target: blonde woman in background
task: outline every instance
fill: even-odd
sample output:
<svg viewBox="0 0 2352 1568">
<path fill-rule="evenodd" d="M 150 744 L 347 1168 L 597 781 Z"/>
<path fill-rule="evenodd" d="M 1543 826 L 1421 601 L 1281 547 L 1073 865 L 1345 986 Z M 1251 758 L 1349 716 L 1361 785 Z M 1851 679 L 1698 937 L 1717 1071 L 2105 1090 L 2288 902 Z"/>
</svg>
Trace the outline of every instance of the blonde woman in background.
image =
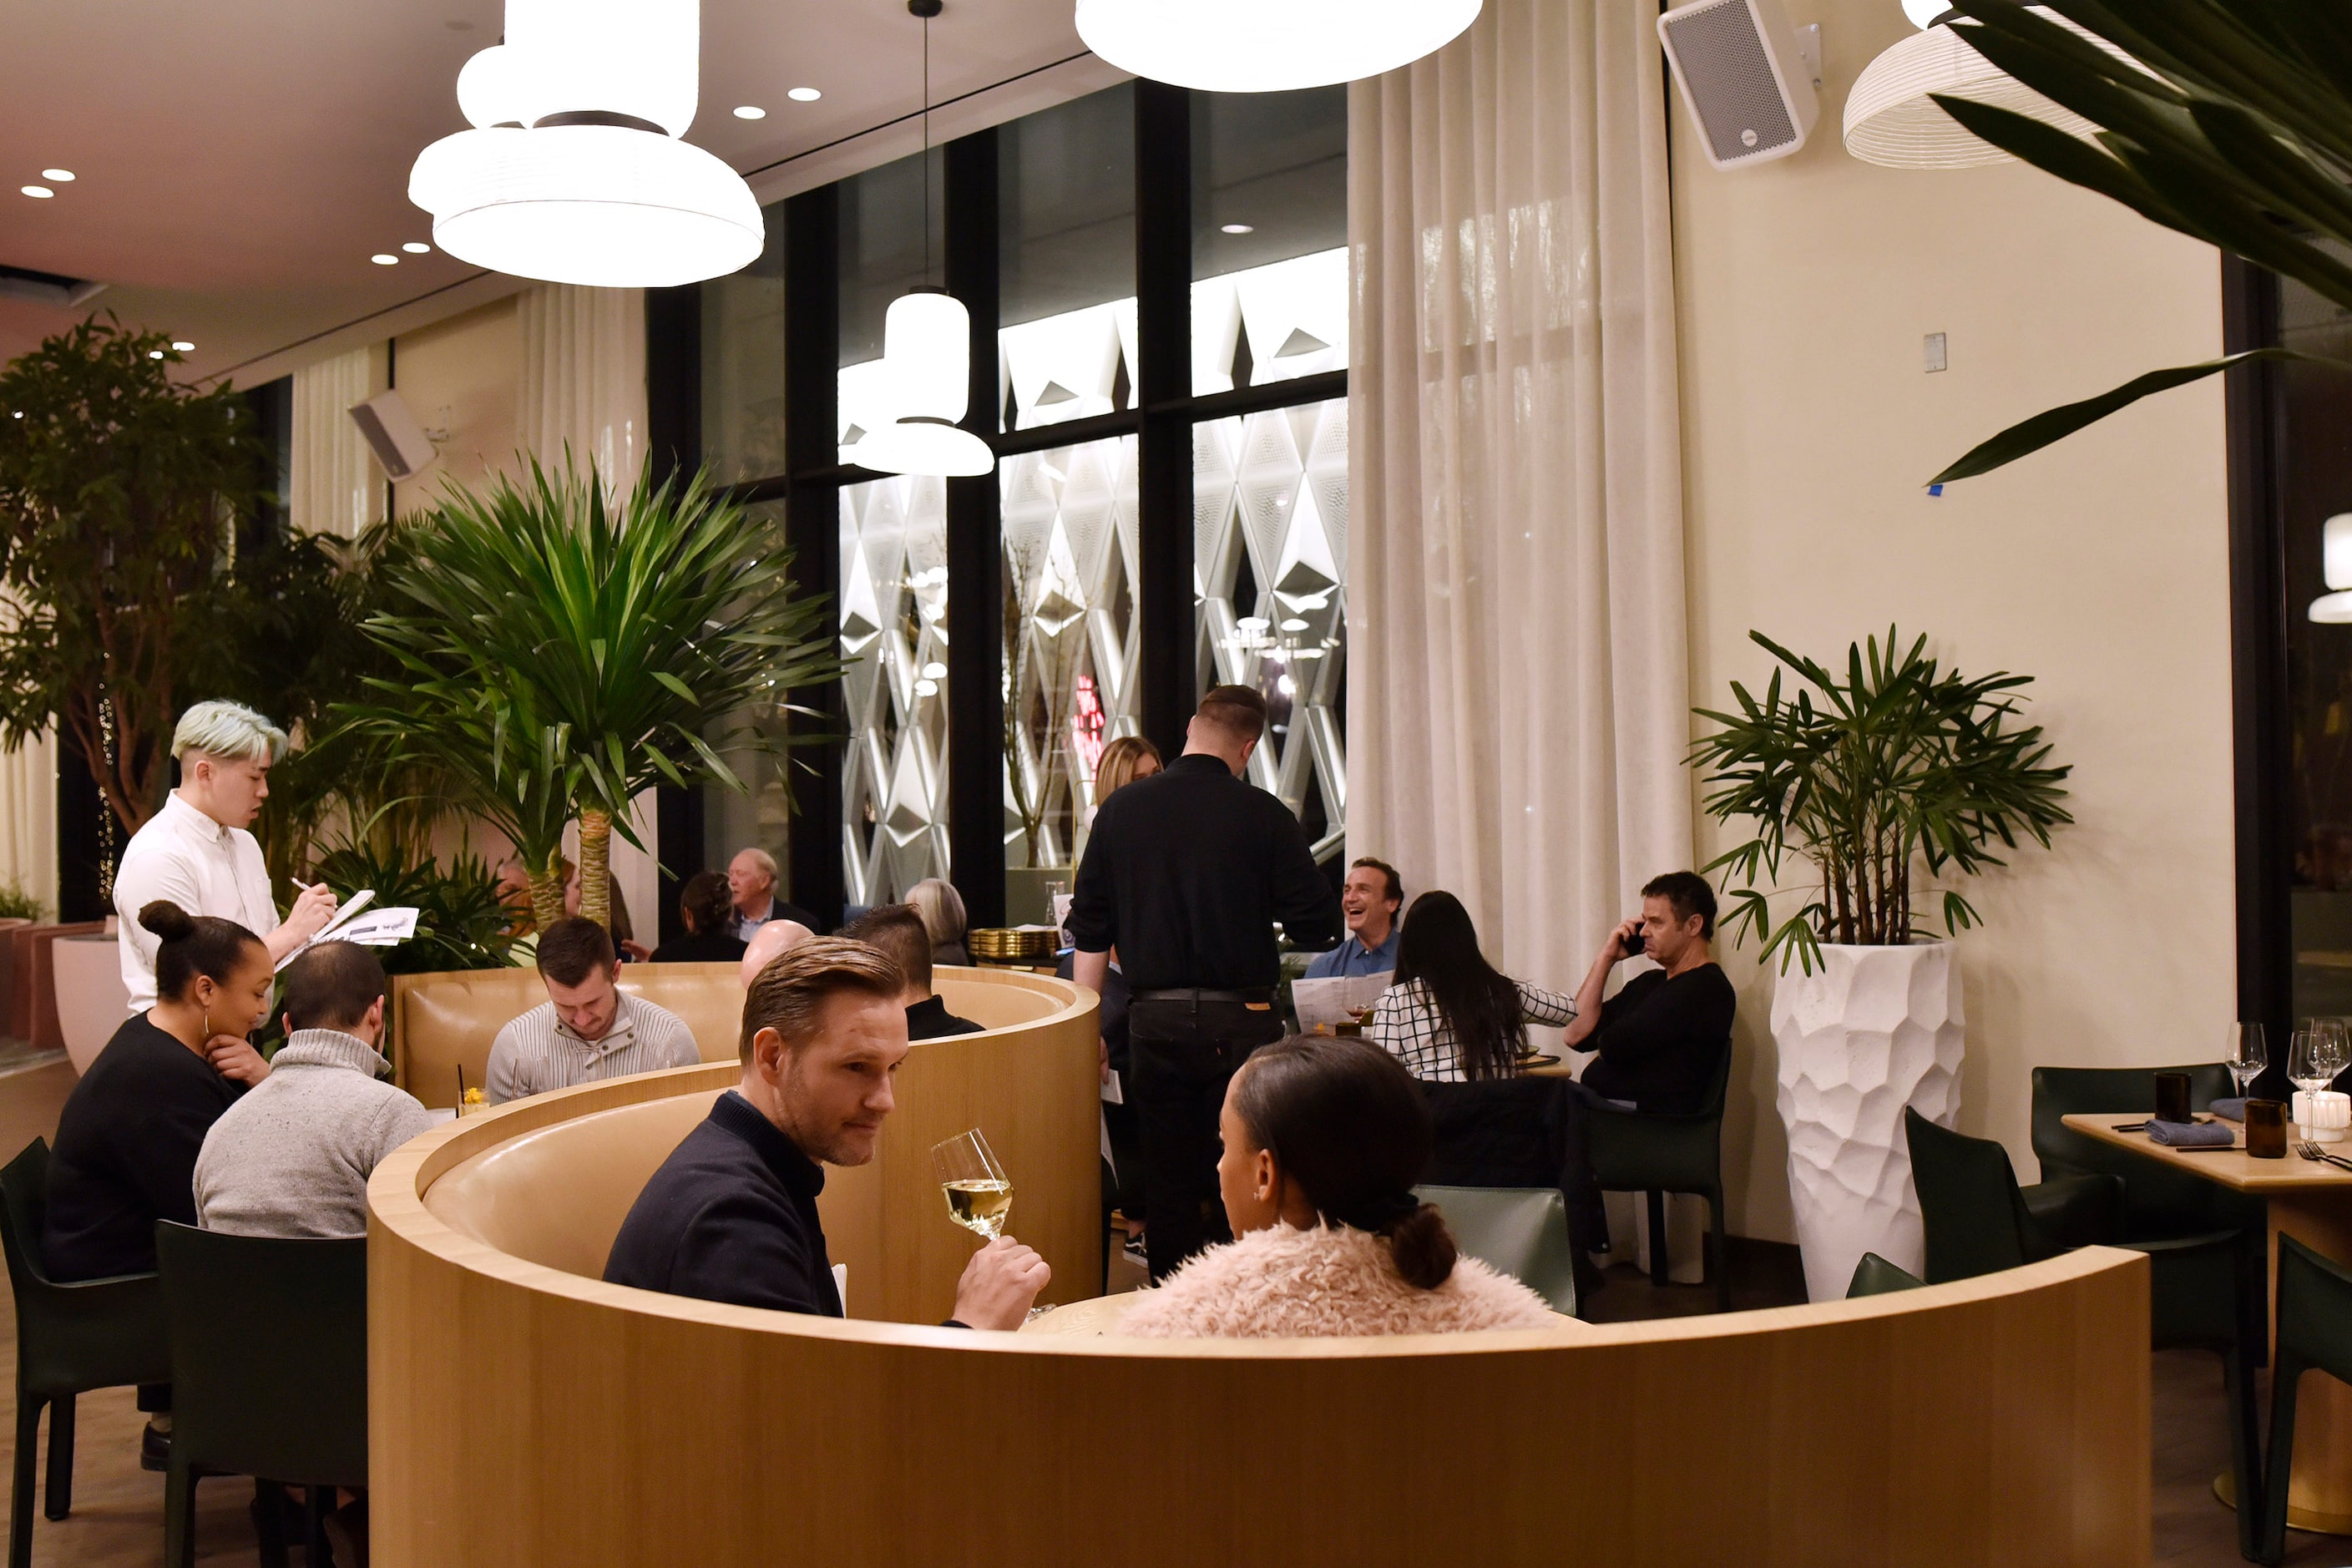
<svg viewBox="0 0 2352 1568">
<path fill-rule="evenodd" d="M 1104 800 L 1124 785 L 1161 772 L 1163 764 L 1160 753 L 1151 742 L 1137 734 L 1115 738 L 1103 748 L 1094 773 L 1094 799 L 1096 811 Z"/>
<path fill-rule="evenodd" d="M 933 963 L 938 965 L 970 966 L 970 960 L 964 938 L 968 930 L 968 917 L 962 899 L 950 883 L 933 877 L 918 882 L 908 891 L 905 900 L 918 910 L 933 944 Z"/>
</svg>

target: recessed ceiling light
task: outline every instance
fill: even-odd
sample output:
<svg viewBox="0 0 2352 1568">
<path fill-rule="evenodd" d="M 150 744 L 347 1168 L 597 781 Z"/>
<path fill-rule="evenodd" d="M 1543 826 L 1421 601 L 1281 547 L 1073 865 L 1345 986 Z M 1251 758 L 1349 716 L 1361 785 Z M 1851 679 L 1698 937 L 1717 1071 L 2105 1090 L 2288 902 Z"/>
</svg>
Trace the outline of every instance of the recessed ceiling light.
<svg viewBox="0 0 2352 1568">
<path fill-rule="evenodd" d="M 163 360 L 165 356 L 163 351 L 160 350 L 150 350 L 149 357 L 153 360 Z"/>
<path fill-rule="evenodd" d="M 1245 235 L 1255 232 L 1253 225 L 1235 223 L 1229 223 L 1222 226 L 1222 232 L 1228 235 Z"/>
<path fill-rule="evenodd" d="M 399 260 L 398 256 L 388 253 L 378 253 L 372 256 L 370 259 L 376 265 L 384 266 L 396 266 Z"/>
<path fill-rule="evenodd" d="M 193 352 L 195 347 L 193 342 L 183 340 L 178 340 L 172 342 L 172 347 L 174 351 L 184 353 Z"/>
<path fill-rule="evenodd" d="M 816 102 L 824 96 L 821 90 L 812 87 L 797 87 L 788 89 L 786 96 L 794 102 Z"/>
<path fill-rule="evenodd" d="M 402 250 L 409 254 L 422 255 L 430 253 L 432 247 L 428 244 L 412 241 L 402 244 Z"/>
<path fill-rule="evenodd" d="M 22 411 L 16 411 L 12 413 L 12 417 L 17 419 L 21 419 L 25 416 Z"/>
<path fill-rule="evenodd" d="M 58 184 L 70 183 L 77 177 L 72 171 L 60 168 L 47 168 L 41 171 L 42 178 Z"/>
<path fill-rule="evenodd" d="M 54 191 L 46 186 L 35 184 L 27 184 L 21 187 L 22 194 L 29 197 L 39 199 L 46 199 L 54 196 Z"/>
<path fill-rule="evenodd" d="M 754 105 L 742 105 L 735 108 L 732 111 L 735 118 L 747 121 L 758 121 L 765 118 L 767 112 L 763 108 Z"/>
</svg>

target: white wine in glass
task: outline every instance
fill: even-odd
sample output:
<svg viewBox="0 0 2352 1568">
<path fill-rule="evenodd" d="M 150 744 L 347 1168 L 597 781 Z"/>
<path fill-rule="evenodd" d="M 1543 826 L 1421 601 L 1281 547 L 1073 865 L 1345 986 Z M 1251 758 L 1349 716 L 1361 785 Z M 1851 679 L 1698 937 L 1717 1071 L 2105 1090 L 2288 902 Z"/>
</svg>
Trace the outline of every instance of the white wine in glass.
<svg viewBox="0 0 2352 1568">
<path fill-rule="evenodd" d="M 942 1187 L 951 1220 L 992 1241 L 1002 1234 L 1013 1199 L 1013 1188 L 982 1134 L 974 1129 L 935 1145 L 931 1152 L 935 1174 Z"/>
</svg>

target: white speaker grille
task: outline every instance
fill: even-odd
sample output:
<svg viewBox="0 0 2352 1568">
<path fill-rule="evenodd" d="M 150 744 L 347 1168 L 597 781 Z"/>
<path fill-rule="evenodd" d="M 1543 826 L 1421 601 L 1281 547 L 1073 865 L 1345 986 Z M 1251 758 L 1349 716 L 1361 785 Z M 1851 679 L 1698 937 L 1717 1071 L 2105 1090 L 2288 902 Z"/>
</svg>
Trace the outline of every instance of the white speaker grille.
<svg viewBox="0 0 2352 1568">
<path fill-rule="evenodd" d="M 1685 84 L 1688 98 L 1718 163 L 1728 163 L 1770 153 L 1795 140 L 1797 134 L 1748 0 L 1722 0 L 1718 5 L 1690 8 L 1663 24 Z"/>
</svg>

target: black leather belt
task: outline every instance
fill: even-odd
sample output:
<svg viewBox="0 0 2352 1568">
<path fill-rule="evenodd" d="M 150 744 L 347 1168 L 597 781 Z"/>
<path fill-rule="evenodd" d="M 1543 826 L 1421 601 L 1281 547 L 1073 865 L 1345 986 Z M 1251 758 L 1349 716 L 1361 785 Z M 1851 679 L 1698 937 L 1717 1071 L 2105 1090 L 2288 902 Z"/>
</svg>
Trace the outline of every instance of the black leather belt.
<svg viewBox="0 0 2352 1568">
<path fill-rule="evenodd" d="M 1220 990 L 1199 988 L 1176 988 L 1137 991 L 1131 994 L 1131 1001 L 1163 1001 L 1193 1004 L 1209 1003 L 1239 1005 L 1261 1007 L 1270 1005 L 1274 996 L 1271 989 L 1242 990 Z"/>
</svg>

